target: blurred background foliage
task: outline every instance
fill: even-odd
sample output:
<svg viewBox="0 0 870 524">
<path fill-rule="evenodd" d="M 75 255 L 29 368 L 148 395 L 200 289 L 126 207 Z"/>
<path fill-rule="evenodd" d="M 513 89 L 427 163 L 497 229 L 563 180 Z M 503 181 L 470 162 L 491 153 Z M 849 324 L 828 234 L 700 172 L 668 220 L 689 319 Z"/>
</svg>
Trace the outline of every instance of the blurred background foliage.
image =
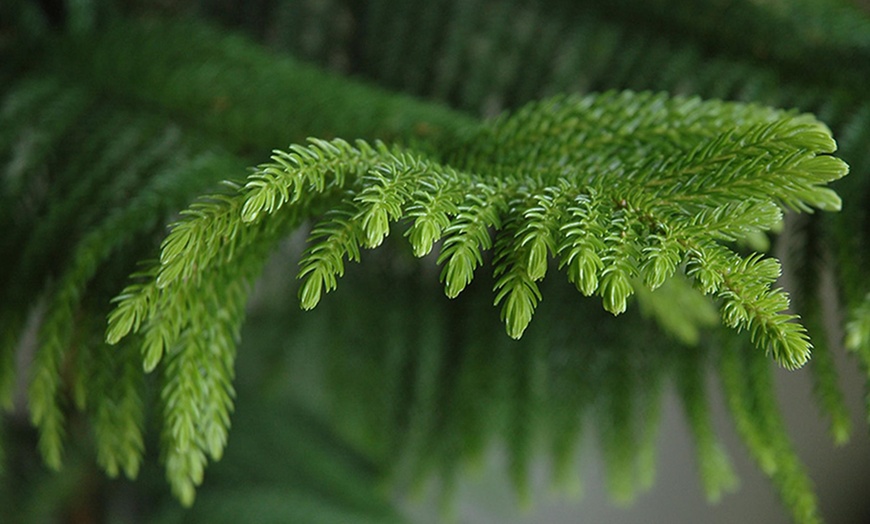
<svg viewBox="0 0 870 524">
<path fill-rule="evenodd" d="M 10 0 L 0 6 L 0 161 L 4 173 L 0 275 L 4 343 L 17 349 L 0 354 L 4 402 L 0 504 L 4 522 L 406 522 L 435 507 L 440 518 L 473 519 L 453 505 L 464 476 L 485 466 L 493 446 L 502 450 L 519 509 L 535 505 L 534 468 L 542 461 L 551 464 L 551 482 L 573 493 L 582 489 L 576 458 L 586 435 L 594 435 L 607 469 L 604 483 L 614 501 L 628 502 L 654 485 L 658 454 L 664 396 L 676 394 L 691 436 L 703 490 L 712 502 L 731 495 L 738 480 L 711 414 L 710 397 L 719 395 L 749 453 L 785 500 L 784 516 L 811 523 L 816 513 L 789 496 L 814 503 L 813 490 L 777 405 L 771 361 L 740 337 L 719 332 L 715 310 L 705 300 L 661 311 L 635 306 L 617 320 L 567 285 L 548 280 L 536 319 L 520 342 L 505 337 L 484 274 L 454 301 L 442 295 L 433 258 L 415 259 L 397 241 L 365 256 L 315 312 L 298 311 L 296 285 L 286 269 L 300 257 L 303 236 L 290 237 L 271 259 L 249 306 L 236 372 L 237 405 L 225 458 L 209 467 L 194 508 L 184 511 L 168 493 L 156 455 L 158 430 L 149 410 L 158 400 L 147 396 L 141 409 L 147 457 L 136 481 L 109 479 L 98 469 L 99 453 L 87 415 L 75 414 L 76 384 L 62 386 L 70 408 L 62 472 L 44 468 L 26 408 L 25 378 L 50 291 L 68 282 L 87 298 L 69 317 L 78 344 L 99 343 L 108 306 L 139 259 L 152 255 L 167 221 L 194 197 L 267 157 L 270 150 L 311 136 L 436 141 L 442 132 L 555 93 L 629 89 L 748 101 L 812 112 L 831 127 L 853 174 L 834 185 L 845 201 L 841 214 L 789 217 L 771 249 L 785 264 L 784 282 L 812 334 L 816 350 L 808 370 L 820 410 L 833 442 L 866 446 L 866 411 L 856 425 L 839 385 L 837 368 L 867 372 L 870 332 L 861 339 L 861 321 L 867 317 L 870 180 L 870 19 L 866 3 L 843 0 L 583 0 L 436 0 L 425 2 L 330 0 Z M 849 510 L 830 510 L 823 497 L 820 506 L 831 522 L 861 518 L 861 500 Z M 850 319 L 853 355 L 844 360 L 843 328 Z M 75 249 L 88 243 L 110 247 L 87 258 Z M 178 21 L 153 30 L 155 17 Z M 127 213 L 104 216 L 126 204 Z M 123 353 L 113 370 L 125 370 Z"/>
</svg>

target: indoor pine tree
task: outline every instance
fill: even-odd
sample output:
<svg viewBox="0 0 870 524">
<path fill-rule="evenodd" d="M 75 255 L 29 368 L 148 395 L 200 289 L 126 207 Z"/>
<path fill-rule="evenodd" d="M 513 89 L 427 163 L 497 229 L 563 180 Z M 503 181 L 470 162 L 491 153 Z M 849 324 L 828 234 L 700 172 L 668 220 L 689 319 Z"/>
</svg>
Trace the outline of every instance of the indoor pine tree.
<svg viewBox="0 0 870 524">
<path fill-rule="evenodd" d="M 531 463 L 546 455 L 559 486 L 575 484 L 574 457 L 584 433 L 598 434 L 612 498 L 628 502 L 655 482 L 655 450 L 663 391 L 673 387 L 682 403 L 701 481 L 710 502 L 736 489 L 737 478 L 710 417 L 706 373 L 716 373 L 735 428 L 795 522 L 821 522 L 814 487 L 792 446 L 776 402 L 770 368 L 808 369 L 834 443 L 844 444 L 853 432 L 833 360 L 842 345 L 866 374 L 870 366 L 870 287 L 866 281 L 870 111 L 870 20 L 861 7 L 834 0 L 784 2 L 609 1 L 265 2 L 127 3 L 14 1 L 0 8 L 0 225 L 0 398 L 7 409 L 1 432 L 3 516 L 26 522 L 53 517 L 163 521 L 400 522 L 407 494 L 434 482 L 448 507 L 458 479 L 495 445 L 505 446 L 510 477 L 520 498 L 528 501 Z M 831 321 L 831 308 L 843 310 L 846 319 Z"/>
</svg>

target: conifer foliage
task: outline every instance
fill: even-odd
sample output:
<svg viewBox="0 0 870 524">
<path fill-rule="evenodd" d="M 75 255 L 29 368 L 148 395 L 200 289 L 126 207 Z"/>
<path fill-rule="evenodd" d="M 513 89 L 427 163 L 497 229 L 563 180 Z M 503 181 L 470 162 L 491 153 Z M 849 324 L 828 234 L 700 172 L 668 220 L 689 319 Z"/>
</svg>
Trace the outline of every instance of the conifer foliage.
<svg viewBox="0 0 870 524">
<path fill-rule="evenodd" d="M 390 406 L 384 420 L 309 414 L 292 399 L 289 411 L 320 439 L 335 439 L 312 453 L 328 456 L 338 447 L 377 464 L 369 470 L 337 459 L 334 467 L 415 482 L 436 471 L 450 484 L 461 464 L 501 436 L 509 442 L 513 481 L 522 494 L 539 432 L 547 433 L 560 477 L 580 433 L 579 416 L 594 405 L 614 498 L 627 499 L 652 481 L 653 446 L 663 381 L 672 378 L 685 409 L 708 499 L 715 500 L 735 485 L 733 473 L 706 414 L 703 372 L 708 363 L 718 370 L 736 429 L 798 523 L 819 521 L 813 488 L 793 450 L 772 398 L 770 363 L 793 370 L 815 361 L 816 392 L 837 441 L 848 439 L 849 424 L 821 324 L 821 306 L 807 273 L 798 268 L 796 305 L 781 286 L 782 263 L 765 252 L 767 237 L 795 215 L 862 217 L 848 198 L 867 193 L 869 113 L 851 75 L 828 68 L 786 86 L 781 99 L 717 95 L 701 76 L 685 75 L 684 64 L 746 72 L 763 84 L 772 72 L 730 56 L 700 65 L 696 36 L 735 38 L 706 24 L 714 13 L 690 1 L 691 22 L 676 15 L 667 22 L 685 33 L 686 44 L 642 34 L 628 39 L 616 25 L 617 16 L 558 29 L 534 1 L 515 9 L 551 32 L 536 56 L 522 53 L 501 38 L 510 27 L 509 2 L 490 2 L 500 24 L 480 28 L 492 51 L 549 71 L 551 87 L 482 76 L 486 59 L 463 80 L 461 39 L 472 33 L 471 12 L 460 14 L 443 41 L 417 36 L 418 52 L 447 48 L 439 66 L 396 78 L 394 51 L 371 44 L 356 57 L 363 74 L 388 86 L 442 101 L 434 104 L 337 77 L 191 19 L 169 20 L 65 1 L 67 29 L 50 29 L 51 14 L 27 3 L 13 2 L 18 9 L 0 44 L 0 205 L 0 270 L 0 400 L 7 409 L 20 409 L 21 355 L 27 355 L 26 405 L 45 464 L 59 471 L 81 415 L 90 423 L 95 461 L 110 476 L 139 476 L 154 417 L 163 472 L 176 499 L 190 507 L 212 461 L 221 461 L 233 434 L 238 383 L 240 352 L 269 352 L 242 335 L 254 288 L 272 255 L 293 235 L 306 235 L 295 276 L 285 270 L 277 285 L 296 290 L 300 308 L 332 311 L 343 298 L 351 304 L 317 333 L 316 312 L 300 315 L 295 336 L 353 346 L 336 334 L 364 315 L 353 293 L 354 265 L 379 255 L 418 268 L 422 289 L 436 279 L 451 308 L 470 309 L 484 287 L 503 324 L 496 335 L 485 321 L 449 324 L 428 293 L 401 293 L 421 315 L 425 340 L 406 335 L 406 312 L 384 308 L 382 317 L 405 318 L 386 335 L 370 333 L 359 354 L 392 354 L 361 374 L 388 385 L 366 404 Z M 645 323 L 631 312 L 633 301 L 648 316 L 671 336 L 676 349 L 642 354 L 630 348 L 575 349 L 561 333 L 573 321 L 536 312 L 550 297 L 562 304 L 590 296 L 612 322 Z M 650 80 L 610 78 L 592 63 L 585 79 L 597 92 L 546 94 L 571 83 L 564 64 L 586 53 L 590 39 L 629 58 L 645 45 L 673 59 L 673 76 Z M 850 313 L 845 344 L 870 370 L 870 304 L 865 283 L 841 292 Z M 859 280 L 866 238 L 844 245 L 843 222 L 827 218 L 827 238 L 806 244 L 837 254 L 838 277 Z M 354 499 L 334 511 L 398 517 L 362 480 L 352 486 L 319 476 L 316 482 Z M 391 15 L 385 0 L 361 14 L 359 6 L 342 6 L 363 27 L 419 15 L 414 7 Z M 366 396 L 358 378 L 315 381 L 338 404 Z M 752 30 L 779 67 L 798 66 L 790 47 Z M 484 105 L 487 95 L 517 108 L 481 118 L 447 108 Z M 868 53 L 869 42 L 844 36 L 830 41 L 835 56 Z M 480 411 L 490 383 L 517 393 L 488 414 Z M 749 2 L 739 14 L 765 27 L 780 28 L 781 21 Z M 265 491 L 237 496 L 273 505 L 285 517 L 294 511 Z M 439 431 L 460 441 L 458 457 L 428 440 Z M 666 17 L 665 1 L 644 7 L 651 18 Z M 399 459 L 388 457 L 378 430 L 401 451 Z M 383 269 L 376 277 L 404 282 L 400 269 Z M 826 113 L 844 136 L 841 149 L 824 119 Z M 692 87 L 684 95 L 668 83 L 679 76 Z M 573 47 L 555 53 L 560 30 Z M 488 351 L 504 362 L 483 371 Z M 828 106 L 814 105 L 826 90 L 836 94 Z M 576 7 L 552 2 L 569 20 Z M 716 308 L 723 329 L 713 329 L 709 313 Z M 422 76 L 431 76 L 436 93 L 425 92 Z M 245 413 L 245 424 L 260 425 L 262 416 Z M 573 293 L 559 292 L 552 281 L 569 283 Z M 218 478 L 233 478 L 232 468 L 217 468 Z M 599 3 L 590 0 L 587 12 L 599 17 Z M 318 470 L 300 457 L 300 472 Z M 244 172 L 274 146 L 269 159 Z M 858 108 L 849 121 L 843 108 Z M 339 31 L 325 21 L 320 31 Z"/>
<path fill-rule="evenodd" d="M 635 285 L 658 288 L 682 266 L 702 292 L 721 298 L 724 324 L 749 331 L 755 344 L 783 366 L 796 369 L 807 361 L 811 347 L 805 330 L 790 313 L 784 292 L 770 288 L 780 273 L 777 261 L 757 255 L 742 257 L 720 243 L 772 228 L 781 220 L 781 207 L 839 210 L 839 198 L 823 185 L 847 174 L 846 164 L 831 155 L 836 146 L 826 126 L 807 115 L 793 115 L 748 105 L 625 92 L 582 97 L 560 97 L 528 106 L 516 114 L 485 124 L 446 154 L 448 168 L 412 152 L 359 142 L 312 140 L 310 146 L 275 152 L 269 164 L 261 165 L 233 195 L 213 197 L 194 204 L 163 241 L 158 264 L 146 272 L 154 277 L 125 289 L 110 314 L 107 341 L 112 344 L 141 329 L 145 371 L 153 370 L 167 352 L 172 355 L 164 370 L 169 478 L 183 500 L 192 501 L 192 486 L 200 482 L 204 457 L 220 458 L 229 427 L 235 336 L 242 319 L 246 286 L 265 260 L 265 251 L 314 207 L 328 209 L 313 227 L 299 273 L 301 306 L 313 309 L 344 273 L 346 260 L 359 261 L 362 249 L 379 247 L 395 222 L 410 222 L 406 232 L 416 256 L 424 256 L 443 238 L 439 262 L 447 295 L 454 298 L 470 283 L 488 248 L 494 249 L 495 301 L 510 337 L 521 338 L 542 296 L 537 283 L 545 277 L 551 256 L 557 258 L 581 293 L 601 295 L 605 310 L 622 314 Z"/>
</svg>

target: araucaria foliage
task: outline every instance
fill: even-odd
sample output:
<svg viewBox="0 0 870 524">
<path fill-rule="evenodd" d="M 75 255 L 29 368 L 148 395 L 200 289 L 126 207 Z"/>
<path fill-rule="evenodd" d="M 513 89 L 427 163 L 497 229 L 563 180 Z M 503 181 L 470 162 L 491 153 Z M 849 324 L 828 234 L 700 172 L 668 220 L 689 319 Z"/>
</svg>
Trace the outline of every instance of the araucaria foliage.
<svg viewBox="0 0 870 524">
<path fill-rule="evenodd" d="M 839 210 L 841 200 L 824 185 L 847 174 L 847 165 L 829 154 L 837 148 L 826 126 L 809 115 L 797 115 L 752 105 L 624 92 L 582 97 L 555 97 L 469 131 L 443 152 L 420 154 L 412 149 L 336 139 L 278 151 L 231 194 L 207 197 L 187 210 L 162 243 L 159 260 L 146 273 L 150 278 L 124 289 L 110 315 L 106 341 L 113 345 L 132 332 L 142 332 L 141 348 L 145 371 L 151 371 L 169 354 L 164 371 L 164 445 L 170 481 L 183 501 L 192 502 L 193 486 L 201 481 L 205 455 L 220 459 L 229 429 L 235 340 L 244 312 L 245 290 L 278 240 L 307 218 L 316 218 L 300 267 L 302 308 L 313 309 L 345 272 L 345 260 L 359 261 L 363 248 L 378 248 L 395 223 L 403 224 L 415 256 L 425 256 L 442 240 L 438 261 L 446 294 L 453 299 L 471 282 L 487 251 L 493 249 L 494 296 L 509 336 L 520 339 L 542 297 L 539 286 L 553 257 L 582 294 L 601 296 L 605 310 L 620 315 L 637 285 L 654 290 L 681 270 L 702 293 L 720 298 L 723 324 L 750 331 L 753 342 L 786 368 L 797 368 L 808 360 L 811 346 L 805 330 L 789 312 L 785 292 L 771 287 L 781 272 L 776 260 L 756 254 L 741 256 L 725 244 L 779 225 L 783 208 Z"/>
<path fill-rule="evenodd" d="M 0 220 L 3 254 L 0 296 L 0 399 L 9 409 L 27 408 L 45 464 L 60 471 L 71 435 L 81 438 L 80 420 L 89 419 L 94 460 L 110 476 L 138 477 L 153 439 L 173 494 L 185 506 L 192 506 L 210 461 L 221 461 L 234 432 L 256 448 L 257 436 L 234 423 L 238 389 L 260 388 L 236 377 L 242 354 L 280 368 L 261 327 L 243 332 L 246 317 L 269 318 L 255 304 L 268 303 L 255 288 L 271 258 L 301 234 L 296 275 L 265 279 L 275 289 L 295 289 L 302 310 L 321 309 L 276 326 L 282 337 L 297 336 L 289 352 L 328 370 L 301 389 L 275 395 L 299 419 L 298 426 L 274 426 L 289 448 L 317 433 L 310 456 L 288 461 L 342 503 L 290 506 L 267 491 L 239 494 L 230 465 L 215 474 L 237 490 L 204 492 L 221 510 L 194 507 L 190 518 L 229 518 L 247 499 L 287 518 L 313 522 L 330 506 L 338 518 L 398 519 L 398 512 L 372 487 L 375 477 L 414 483 L 438 474 L 447 493 L 459 469 L 499 438 L 507 443 L 513 482 L 524 495 L 530 463 L 542 441 L 549 443 L 558 477 L 565 478 L 586 412 L 595 414 L 613 497 L 627 500 L 651 484 L 662 382 L 673 379 L 697 448 L 699 473 L 710 501 L 735 488 L 736 479 L 711 423 L 703 375 L 709 365 L 718 370 L 734 425 L 797 522 L 820 521 L 812 485 L 790 444 L 773 398 L 770 363 L 795 371 L 813 359 L 817 396 L 837 442 L 846 442 L 851 429 L 826 340 L 819 274 L 833 274 L 845 290 L 831 293 L 849 309 L 845 345 L 870 369 L 870 289 L 860 276 L 867 230 L 842 232 L 861 213 L 848 200 L 867 194 L 870 106 L 853 75 L 822 65 L 772 94 L 781 72 L 740 57 L 746 43 L 715 24 L 712 9 L 690 0 L 644 4 L 643 14 L 681 29 L 687 41 L 661 40 L 647 28 L 631 37 L 593 0 L 580 4 L 553 2 L 566 24 L 555 23 L 543 5 L 482 1 L 499 21 L 475 27 L 460 6 L 442 42 L 423 29 L 410 52 L 429 53 L 441 42 L 443 57 L 426 72 L 385 44 L 370 43 L 350 54 L 381 84 L 447 102 L 431 104 L 332 75 L 191 19 L 167 20 L 64 2 L 63 30 L 51 29 L 52 13 L 17 1 L 10 46 L 0 45 Z M 539 54 L 503 47 L 506 67 L 539 67 L 540 84 L 531 71 L 499 86 L 491 59 L 463 66 L 464 38 L 500 43 L 514 15 L 540 27 Z M 769 34 L 801 19 L 814 2 L 797 2 L 783 19 L 748 0 L 733 15 L 779 68 L 797 67 L 803 57 Z M 769 238 L 794 225 L 797 214 L 812 214 L 785 264 L 798 298 L 790 304 L 780 261 L 768 252 Z M 391 16 L 392 1 L 338 4 L 361 27 L 378 27 L 392 16 L 423 16 L 415 7 Z M 635 80 L 627 57 L 596 65 L 589 45 L 599 46 L 598 58 L 642 53 L 673 62 L 670 71 Z M 838 38 L 819 31 L 834 56 L 870 57 L 870 42 L 855 29 Z M 701 59 L 697 34 L 734 43 L 734 55 Z M 498 99 L 512 108 L 486 118 L 455 112 Z M 841 6 L 830 19 L 868 29 L 870 21 Z M 267 401 L 243 418 L 252 427 L 271 416 Z M 480 291 L 497 310 L 503 329 L 491 329 Z M 394 286 L 390 297 L 358 291 L 366 286 Z M 758 83 L 717 92 L 742 75 Z M 245 166 L 274 146 L 269 160 L 244 173 Z M 446 306 L 426 291 L 434 280 L 443 290 Z M 591 337 L 588 347 L 577 343 L 577 328 Z M 841 152 L 828 123 L 845 136 Z M 585 66 L 579 87 L 573 60 Z M 808 57 L 821 50 L 801 40 Z M 735 96 L 757 85 L 759 96 Z"/>
</svg>

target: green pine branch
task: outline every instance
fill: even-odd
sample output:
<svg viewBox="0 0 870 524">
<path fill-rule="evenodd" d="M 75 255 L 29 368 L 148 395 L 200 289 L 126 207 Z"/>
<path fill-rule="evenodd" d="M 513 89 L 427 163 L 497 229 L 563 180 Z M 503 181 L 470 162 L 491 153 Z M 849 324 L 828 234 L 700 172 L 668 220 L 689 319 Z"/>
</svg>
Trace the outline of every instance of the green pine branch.
<svg viewBox="0 0 870 524">
<path fill-rule="evenodd" d="M 313 222 L 298 270 L 300 303 L 306 310 L 323 303 L 350 267 L 403 233 L 414 256 L 441 266 L 440 281 L 451 300 L 481 287 L 481 271 L 492 270 L 492 298 L 509 337 L 492 338 L 481 326 L 468 327 L 471 349 L 457 349 L 436 306 L 427 305 L 424 335 L 408 335 L 411 313 L 394 313 L 397 330 L 370 343 L 389 346 L 394 365 L 390 392 L 402 397 L 408 366 L 413 366 L 413 399 L 389 400 L 387 420 L 402 419 L 376 450 L 402 448 L 400 463 L 415 475 L 440 472 L 449 491 L 462 457 L 480 457 L 488 438 L 506 435 L 514 484 L 524 494 L 530 457 L 541 437 L 547 437 L 563 479 L 582 425 L 576 413 L 593 404 L 602 435 L 611 493 L 625 501 L 652 482 L 660 379 L 671 364 L 697 447 L 700 476 L 711 501 L 734 487 L 734 475 L 709 423 L 698 354 L 636 364 L 572 354 L 560 356 L 581 369 L 593 362 L 603 375 L 597 379 L 572 369 L 548 390 L 544 347 L 557 338 L 561 327 L 535 313 L 550 298 L 544 280 L 559 270 L 584 295 L 596 295 L 607 312 L 626 313 L 633 302 L 682 342 L 695 344 L 717 308 L 724 325 L 748 333 L 756 351 L 726 345 L 717 361 L 738 431 L 799 522 L 816 522 L 815 498 L 776 413 L 764 353 L 786 368 L 801 367 L 809 358 L 813 333 L 816 391 L 840 443 L 850 430 L 813 297 L 792 306 L 778 283 L 778 261 L 752 252 L 766 233 L 779 227 L 785 211 L 838 211 L 843 203 L 828 184 L 846 175 L 826 121 L 840 139 L 840 155 L 863 174 L 866 169 L 867 104 L 860 86 L 862 63 L 847 71 L 836 64 L 846 56 L 864 56 L 863 21 L 844 8 L 816 23 L 809 2 L 790 9 L 735 1 L 733 23 L 716 26 L 718 6 L 686 1 L 687 9 L 672 17 L 673 2 L 654 2 L 643 8 L 652 21 L 596 12 L 577 22 L 573 6 L 558 5 L 550 15 L 534 4 L 463 4 L 443 41 L 435 37 L 442 24 L 417 24 L 437 10 L 429 5 L 396 10 L 375 1 L 362 37 L 382 40 L 363 49 L 366 74 L 465 107 L 488 111 L 551 92 L 605 86 L 665 89 L 717 98 L 755 99 L 816 112 L 817 117 L 759 106 L 628 91 L 552 97 L 486 122 L 339 79 L 191 22 L 113 21 L 95 30 L 55 36 L 32 24 L 33 8 L 19 14 L 38 65 L 23 82 L 2 83 L 0 213 L 2 251 L 21 255 L 0 260 L 0 404 L 11 406 L 22 329 L 33 311 L 40 320 L 27 400 L 45 461 L 60 468 L 71 409 L 88 412 L 93 428 L 97 462 L 110 476 L 139 474 L 144 449 L 144 368 L 158 388 L 162 459 L 174 494 L 189 505 L 209 463 L 224 455 L 236 393 L 236 351 L 252 283 L 281 239 Z M 867 249 L 849 239 L 866 212 L 847 201 L 841 218 L 814 221 L 830 227 L 851 316 L 846 344 L 869 369 L 866 288 L 859 272 Z M 118 348 L 106 349 L 100 336 L 106 288 L 114 288 L 170 213 L 205 191 L 210 191 L 173 223 L 156 259 L 145 263 L 113 303 L 105 338 Z M 215 189 L 217 179 L 242 173 L 240 159 L 216 149 L 217 143 L 247 157 L 312 133 L 323 138 L 275 152 L 246 179 Z M 534 326 L 547 331 L 527 353 L 515 354 L 508 338 L 529 338 Z M 867 178 L 852 176 L 836 187 L 840 194 L 863 194 Z M 737 44 L 727 57 L 708 56 L 707 48 L 720 37 Z M 30 61 L 0 38 L 0 48 L 15 69 Z M 662 19 L 683 38 L 679 43 L 652 33 Z M 441 44 L 452 50 L 431 70 L 427 60 Z M 88 18 L 88 6 L 76 6 L 78 23 Z M 383 24 L 397 29 L 391 39 L 381 38 Z M 804 56 L 832 58 L 809 67 Z M 754 54 L 763 53 L 773 66 L 759 66 Z M 466 56 L 463 41 L 482 41 Z M 403 344 L 422 347 L 419 361 Z M 0 78 L 16 78 L 4 65 Z"/>
<path fill-rule="evenodd" d="M 301 303 L 306 310 L 315 306 L 344 273 L 345 261 L 359 261 L 362 248 L 375 249 L 391 231 L 391 224 L 414 219 L 407 231 L 414 253 L 422 255 L 443 236 L 441 263 L 447 296 L 455 296 L 472 280 L 488 249 L 494 249 L 495 298 L 510 337 L 520 338 L 542 297 L 536 283 L 545 277 L 550 259 L 557 256 L 581 291 L 601 295 L 604 308 L 616 315 L 624 311 L 636 285 L 659 287 L 682 267 L 702 292 L 719 299 L 724 325 L 749 332 L 755 345 L 786 368 L 800 367 L 809 357 L 811 342 L 789 308 L 786 294 L 772 287 L 779 274 L 778 262 L 758 254 L 743 256 L 723 242 L 775 227 L 782 207 L 836 209 L 839 201 L 824 185 L 845 175 L 846 164 L 829 155 L 836 147 L 826 127 L 809 117 L 747 105 L 628 92 L 576 97 L 559 97 L 528 106 L 516 114 L 487 123 L 446 154 L 451 169 L 413 150 L 318 140 L 276 155 L 228 193 L 209 197 L 192 205 L 162 243 L 160 257 L 144 284 L 133 284 L 118 297 L 116 309 L 110 314 L 106 340 L 113 344 L 140 330 L 146 371 L 163 364 L 164 450 L 168 476 L 181 500 L 190 503 L 207 456 L 221 457 L 232 408 L 232 365 L 247 287 L 276 241 L 306 218 L 326 213 L 309 235 L 309 246 L 300 263 Z M 414 233 L 426 224 L 427 234 Z"/>
</svg>

